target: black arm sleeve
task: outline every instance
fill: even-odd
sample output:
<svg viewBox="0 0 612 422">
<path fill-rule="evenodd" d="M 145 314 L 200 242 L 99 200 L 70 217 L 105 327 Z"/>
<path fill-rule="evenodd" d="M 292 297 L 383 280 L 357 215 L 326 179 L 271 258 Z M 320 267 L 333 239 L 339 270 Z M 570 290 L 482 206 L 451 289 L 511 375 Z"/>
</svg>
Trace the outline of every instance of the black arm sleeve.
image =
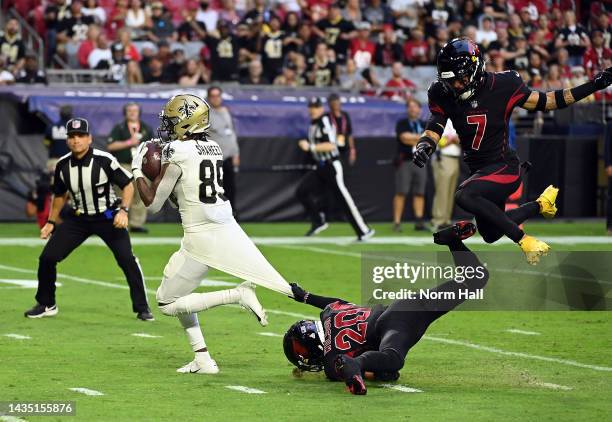
<svg viewBox="0 0 612 422">
<path fill-rule="evenodd" d="M 64 182 L 61 176 L 61 168 L 64 166 L 58 165 L 57 164 L 55 170 L 54 175 L 53 184 L 51 189 L 54 195 L 59 196 L 64 195 L 67 191 L 67 187 Z"/>
<path fill-rule="evenodd" d="M 310 305 L 323 309 L 328 305 L 335 302 L 348 303 L 348 302 L 342 300 L 337 298 L 333 298 L 315 295 L 308 292 L 305 298 L 304 302 Z"/>
</svg>

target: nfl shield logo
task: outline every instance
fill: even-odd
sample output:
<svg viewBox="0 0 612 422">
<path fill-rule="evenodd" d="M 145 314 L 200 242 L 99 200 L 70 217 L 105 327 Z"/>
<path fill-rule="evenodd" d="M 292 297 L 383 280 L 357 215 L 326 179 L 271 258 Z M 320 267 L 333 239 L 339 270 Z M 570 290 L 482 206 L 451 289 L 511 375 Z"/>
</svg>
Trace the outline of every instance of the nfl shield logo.
<svg viewBox="0 0 612 422">
<path fill-rule="evenodd" d="M 472 108 L 474 108 L 478 107 L 478 102 L 476 100 L 472 100 L 474 101 L 470 101 L 472 102 L 470 103 Z"/>
<path fill-rule="evenodd" d="M 76 129 L 80 128 L 81 124 L 81 121 L 77 120 L 74 120 L 72 125 L 74 129 Z"/>
</svg>

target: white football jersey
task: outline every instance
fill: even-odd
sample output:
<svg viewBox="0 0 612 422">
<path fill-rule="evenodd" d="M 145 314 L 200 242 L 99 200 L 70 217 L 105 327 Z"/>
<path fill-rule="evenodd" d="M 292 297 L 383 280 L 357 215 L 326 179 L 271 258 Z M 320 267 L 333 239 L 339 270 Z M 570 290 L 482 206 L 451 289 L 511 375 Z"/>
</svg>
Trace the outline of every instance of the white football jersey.
<svg viewBox="0 0 612 422">
<path fill-rule="evenodd" d="M 210 223 L 224 223 L 233 220 L 231 204 L 224 194 L 223 183 L 223 156 L 222 151 L 218 144 L 211 140 L 185 140 L 183 141 L 174 141 L 165 145 L 162 151 L 162 164 L 173 163 L 179 166 L 182 173 L 174 188 L 173 192 L 180 212 L 183 228 L 187 229 Z"/>
</svg>

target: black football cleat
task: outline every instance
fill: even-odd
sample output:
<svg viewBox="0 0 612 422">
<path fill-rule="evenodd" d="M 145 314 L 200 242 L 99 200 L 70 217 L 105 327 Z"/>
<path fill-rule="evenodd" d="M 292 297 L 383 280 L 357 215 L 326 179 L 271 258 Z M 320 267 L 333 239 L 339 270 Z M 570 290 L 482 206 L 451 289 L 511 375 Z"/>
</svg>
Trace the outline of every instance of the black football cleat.
<svg viewBox="0 0 612 422">
<path fill-rule="evenodd" d="M 327 229 L 329 226 L 326 222 L 322 222 L 319 224 L 313 224 L 310 229 L 305 235 L 307 237 L 315 236 L 316 235 Z"/>
<path fill-rule="evenodd" d="M 363 395 L 367 394 L 367 389 L 363 379 L 360 366 L 356 363 L 354 359 L 344 355 L 339 355 L 336 359 L 334 363 L 336 371 L 343 379 L 350 393 L 356 395 Z"/>
<path fill-rule="evenodd" d="M 58 311 L 57 305 L 53 305 L 49 307 L 38 303 L 24 313 L 24 316 L 28 318 L 36 318 L 51 317 L 57 315 Z"/>
<path fill-rule="evenodd" d="M 137 313 L 137 319 L 144 321 L 155 321 L 154 317 L 150 311 L 151 310 L 145 310 L 147 311 L 142 311 Z"/>
<path fill-rule="evenodd" d="M 447 228 L 441 230 L 433 234 L 434 243 L 441 245 L 448 245 L 454 242 L 461 241 L 466 239 L 470 237 L 476 233 L 476 226 L 472 222 L 468 221 L 461 221 L 454 224 Z"/>
</svg>

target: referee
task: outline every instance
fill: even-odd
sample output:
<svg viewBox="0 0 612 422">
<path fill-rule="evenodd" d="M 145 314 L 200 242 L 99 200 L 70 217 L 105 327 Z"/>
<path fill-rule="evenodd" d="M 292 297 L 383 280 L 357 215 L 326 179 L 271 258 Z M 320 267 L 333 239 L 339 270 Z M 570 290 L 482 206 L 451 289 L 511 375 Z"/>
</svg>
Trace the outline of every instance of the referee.
<svg viewBox="0 0 612 422">
<path fill-rule="evenodd" d="M 312 225 L 306 236 L 313 236 L 328 228 L 325 215 L 322 211 L 320 204 L 320 200 L 326 189 L 330 189 L 343 209 L 349 221 L 356 233 L 360 241 L 368 239 L 374 235 L 374 230 L 370 229 L 364 221 L 344 183 L 343 168 L 339 158 L 339 154 L 335 130 L 328 116 L 324 114 L 324 110 L 321 100 L 316 97 L 310 100 L 308 106 L 311 122 L 308 132 L 308 139 L 301 139 L 298 144 L 303 151 L 310 152 L 316 164 L 316 168 L 312 171 L 307 173 L 301 181 L 296 191 L 296 195 L 311 219 Z"/>
<path fill-rule="evenodd" d="M 148 306 L 142 272 L 137 259 L 132 252 L 130 238 L 126 229 L 128 224 L 128 209 L 134 193 L 131 174 L 123 169 L 112 155 L 91 147 L 92 139 L 90 134 L 88 121 L 81 118 L 73 118 L 66 124 L 67 142 L 70 153 L 61 157 L 56 166 L 52 190 L 54 196 L 48 221 L 41 230 L 41 239 L 49 239 L 39 258 L 38 277 L 37 304 L 31 309 L 25 312 L 25 316 L 31 318 L 51 317 L 57 315 L 58 309 L 55 299 L 56 265 L 64 259 L 90 236 L 96 234 L 109 246 L 128 281 L 133 310 L 142 321 L 150 321 L 154 319 Z M 74 206 L 70 215 L 65 218 L 63 223 L 56 226 L 55 222 L 68 197 L 68 193 L 72 197 Z M 112 184 L 118 185 L 122 190 L 122 198 L 121 202 L 115 195 Z M 117 209 L 118 202 L 122 205 Z"/>
</svg>

